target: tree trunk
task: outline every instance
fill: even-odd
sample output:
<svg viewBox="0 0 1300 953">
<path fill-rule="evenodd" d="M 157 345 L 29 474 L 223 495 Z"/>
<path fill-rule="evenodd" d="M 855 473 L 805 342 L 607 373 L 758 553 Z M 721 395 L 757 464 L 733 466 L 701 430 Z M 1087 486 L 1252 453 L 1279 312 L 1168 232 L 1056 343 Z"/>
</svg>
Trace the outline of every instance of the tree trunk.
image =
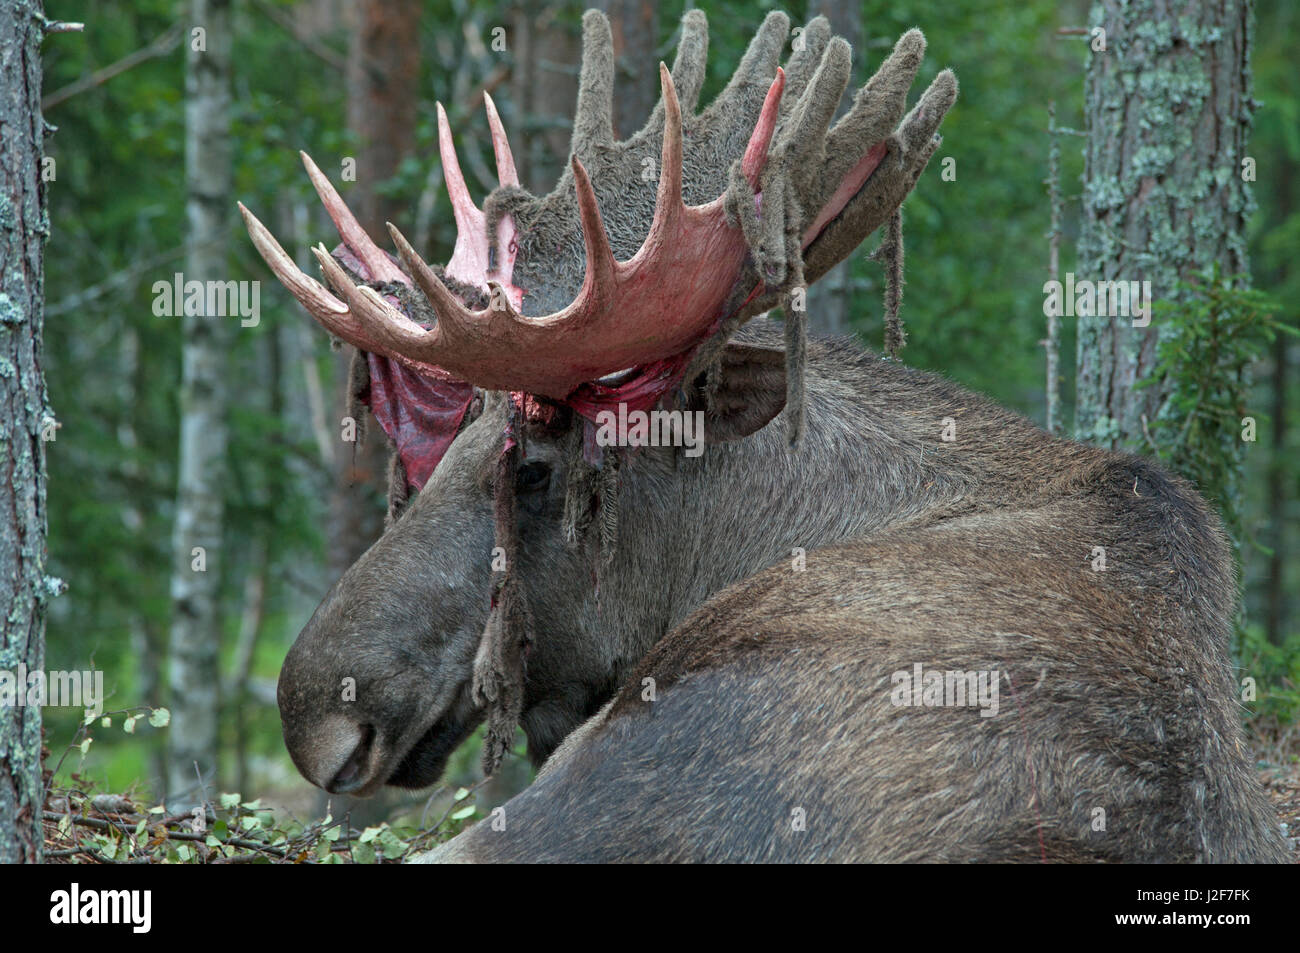
<svg viewBox="0 0 1300 953">
<path fill-rule="evenodd" d="M 577 91 L 577 69 L 568 67 L 580 57 L 580 41 L 578 36 L 556 20 L 560 7 L 552 6 L 540 11 L 520 3 L 513 16 L 509 39 L 514 58 L 511 81 L 514 123 L 507 123 L 515 144 L 514 155 L 521 185 L 541 196 L 550 192 L 566 166 L 570 146 L 571 122 Z"/>
<path fill-rule="evenodd" d="M 206 308 L 184 309 L 177 508 L 173 537 L 172 612 L 169 652 L 169 691 L 173 716 L 169 730 L 167 796 L 173 806 L 186 809 L 202 800 L 200 777 L 208 784 L 217 766 L 218 714 L 218 653 L 221 635 L 219 592 L 224 562 L 221 550 L 227 434 L 227 356 L 234 317 L 204 313 Z M 233 204 L 230 144 L 231 0 L 190 0 L 186 84 L 186 207 L 188 224 L 185 281 L 225 281 L 229 212 Z"/>
<path fill-rule="evenodd" d="M 405 158 L 413 153 L 420 73 L 419 0 L 365 0 L 353 7 L 347 81 L 348 121 L 356 143 L 356 184 L 347 194 L 347 201 L 364 229 L 378 240 L 387 234 L 385 221 L 400 221 L 408 214 L 404 205 L 382 194 L 378 186 L 392 178 Z M 369 430 L 366 440 L 342 440 L 343 426 L 335 427 L 335 482 L 331 502 L 329 565 L 333 579 L 343 574 L 382 533 L 385 510 L 382 502 L 388 457 L 386 437 L 372 420 L 357 420 L 356 434 Z M 336 362 L 336 423 L 348 415 L 348 367 L 354 351 L 346 347 Z"/>
<path fill-rule="evenodd" d="M 57 592 L 58 582 L 45 576 L 46 536 L 45 427 L 49 414 L 41 361 L 43 321 L 43 253 L 48 221 L 41 177 L 44 128 L 40 107 L 42 75 L 40 55 L 43 17 L 41 0 L 13 0 L 0 5 L 0 200 L 0 603 L 6 606 L 0 643 L 0 669 L 14 674 L 22 666 L 35 672 L 44 666 L 45 599 Z M 41 709 L 37 705 L 0 705 L 0 863 L 40 862 L 42 855 Z"/>
<path fill-rule="evenodd" d="M 1246 274 L 1245 225 L 1254 205 L 1241 169 L 1252 110 L 1249 90 L 1250 0 L 1104 0 L 1094 5 L 1089 25 L 1105 29 L 1106 51 L 1090 53 L 1085 104 L 1087 131 L 1078 280 L 1150 281 L 1152 299 L 1178 300 L 1175 283 L 1218 261 L 1225 275 Z M 1109 447 L 1141 447 L 1144 420 L 1154 420 L 1164 397 L 1160 386 L 1135 387 L 1154 372 L 1159 319 L 1144 327 L 1133 327 L 1129 316 L 1078 318 L 1076 432 L 1079 437 Z"/>
</svg>

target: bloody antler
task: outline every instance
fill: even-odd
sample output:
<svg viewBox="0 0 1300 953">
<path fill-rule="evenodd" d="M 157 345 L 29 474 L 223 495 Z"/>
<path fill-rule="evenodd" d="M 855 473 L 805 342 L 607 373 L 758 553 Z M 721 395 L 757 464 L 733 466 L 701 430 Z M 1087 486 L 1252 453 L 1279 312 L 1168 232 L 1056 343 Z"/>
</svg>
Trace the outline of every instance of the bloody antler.
<svg viewBox="0 0 1300 953">
<path fill-rule="evenodd" d="M 329 282 L 344 300 L 340 301 L 299 271 L 258 220 L 240 205 L 254 243 L 277 276 L 330 332 L 362 349 L 414 364 L 438 366 L 450 374 L 489 389 L 515 390 L 562 399 L 579 385 L 615 371 L 680 353 L 707 336 L 736 277 L 747 250 L 741 231 L 728 225 L 721 196 L 704 206 L 688 207 L 682 201 L 682 125 L 670 71 L 660 64 L 666 120 L 654 221 L 639 251 L 626 263 L 615 260 L 590 180 L 577 155 L 571 160 L 586 254 L 586 277 L 577 298 L 564 311 L 531 318 L 518 312 L 506 287 L 494 279 L 487 282 L 493 294 L 488 308 L 472 312 L 447 287 L 393 225 L 388 226 L 411 279 L 429 301 L 439 321 L 431 331 L 422 328 L 370 288 L 356 285 L 323 246 L 313 249 Z M 407 280 L 359 228 L 310 160 L 303 157 L 346 243 L 379 280 Z M 745 165 L 750 184 L 756 187 L 776 121 L 785 76 L 779 69 L 746 150 Z M 459 235 L 480 233 L 482 212 L 455 201 Z M 459 175 L 448 173 L 453 194 L 465 194 Z M 470 244 L 458 241 L 453 263 Z"/>
<path fill-rule="evenodd" d="M 673 75 L 680 79 L 689 110 L 700 92 L 707 35 L 702 13 L 688 13 L 673 73 L 661 64 L 662 99 L 645 130 L 623 143 L 614 143 L 609 115 L 613 65 L 608 21 L 595 12 L 584 20 L 584 64 L 570 169 L 555 192 L 520 212 L 521 232 L 508 215 L 492 231 L 498 248 L 490 249 L 486 219 L 468 195 L 454 152 L 444 111 L 439 107 L 440 146 L 459 235 L 446 276 L 491 293 L 488 307 L 472 311 L 390 224 L 405 273 L 365 235 L 321 172 L 304 156 L 310 176 L 351 254 L 360 261 L 369 281 L 415 284 L 438 319 L 431 329 L 405 315 L 395 300 L 356 282 L 322 246 L 314 250 L 334 294 L 301 272 L 257 218 L 240 206 L 255 245 L 282 283 L 330 332 L 362 349 L 430 374 L 448 375 L 491 389 L 522 391 L 562 400 L 582 385 L 605 375 L 690 352 L 742 309 L 747 315 L 791 283 L 802 281 L 804 248 L 815 258 L 818 273 L 844 256 L 896 209 L 934 149 L 934 132 L 957 92 L 951 73 L 942 72 L 895 133 L 925 44 L 919 31 L 909 31 L 834 129 L 830 122 L 849 77 L 849 48 L 819 17 L 810 24 L 786 74 L 776 63 L 789 27 L 784 15 L 769 15 L 727 88 L 710 110 L 686 118 L 691 153 L 684 158 L 683 119 Z M 575 236 L 581 229 L 583 280 L 568 306 L 548 314 L 526 315 L 529 300 L 552 300 L 569 280 L 561 263 L 549 273 L 540 259 L 556 252 L 555 236 Z M 662 144 L 653 215 L 646 225 L 635 190 L 644 158 L 643 145 L 662 126 Z M 513 158 L 490 99 L 488 113 L 501 185 L 517 187 Z M 711 188 L 706 204 L 686 205 L 683 189 L 684 166 L 700 181 L 685 185 L 698 196 L 702 181 Z M 619 261 L 614 248 L 627 248 L 629 231 L 644 235 L 634 255 Z M 523 288 L 513 285 L 518 257 L 526 275 Z"/>
</svg>

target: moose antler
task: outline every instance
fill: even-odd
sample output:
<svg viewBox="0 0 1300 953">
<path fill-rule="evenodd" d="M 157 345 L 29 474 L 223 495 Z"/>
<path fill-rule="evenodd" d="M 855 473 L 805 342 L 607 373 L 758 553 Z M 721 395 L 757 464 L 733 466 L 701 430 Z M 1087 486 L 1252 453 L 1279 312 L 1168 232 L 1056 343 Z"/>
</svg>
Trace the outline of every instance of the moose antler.
<svg viewBox="0 0 1300 953">
<path fill-rule="evenodd" d="M 810 22 L 784 71 L 777 63 L 790 27 L 784 14 L 769 14 L 727 87 L 707 111 L 693 113 L 704 76 L 707 28 L 702 12 L 687 13 L 674 69 L 660 68 L 662 98 L 644 129 L 626 141 L 614 142 L 610 117 L 613 71 L 612 36 L 604 15 L 591 10 L 584 19 L 584 57 L 570 166 L 553 193 L 539 200 L 525 195 L 492 227 L 470 198 L 454 154 L 445 114 L 439 105 L 440 146 L 459 236 L 445 278 L 490 293 L 488 307 L 473 311 L 390 224 L 405 272 L 367 237 L 326 179 L 304 155 L 308 172 L 365 280 L 418 288 L 437 321 L 428 329 L 403 311 L 400 301 L 356 282 L 323 246 L 314 250 L 334 294 L 300 271 L 258 219 L 240 205 L 254 244 L 282 283 L 330 332 L 367 352 L 383 355 L 419 372 L 563 400 L 588 381 L 690 352 L 720 329 L 775 303 L 775 295 L 845 257 L 898 207 L 934 150 L 936 129 L 957 94 L 953 74 L 942 71 L 905 119 L 905 99 L 925 48 L 920 31 L 906 33 L 842 119 L 830 125 L 849 78 L 850 50 L 821 17 Z M 519 192 L 512 156 L 494 107 L 486 102 L 502 188 Z M 655 139 L 661 142 L 652 202 L 642 176 Z"/>
</svg>

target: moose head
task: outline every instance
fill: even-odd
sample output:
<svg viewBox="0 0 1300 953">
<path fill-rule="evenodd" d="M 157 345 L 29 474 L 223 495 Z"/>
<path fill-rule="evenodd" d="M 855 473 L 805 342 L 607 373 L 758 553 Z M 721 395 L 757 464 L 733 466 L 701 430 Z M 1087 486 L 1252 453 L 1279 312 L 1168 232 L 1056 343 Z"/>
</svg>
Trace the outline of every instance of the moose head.
<svg viewBox="0 0 1300 953">
<path fill-rule="evenodd" d="M 366 400 L 395 446 L 395 478 L 388 530 L 334 586 L 292 647 L 280 676 L 279 698 L 287 747 L 305 777 L 331 792 L 370 794 L 386 783 L 417 788 L 437 780 L 451 751 L 486 719 L 485 767 L 493 770 L 521 724 L 536 762 L 603 704 L 654 642 L 719 589 L 768 565 L 794 541 L 840 538 L 872 520 L 873 504 L 845 490 L 841 438 L 850 424 L 832 411 L 840 393 L 808 385 L 801 292 L 885 222 L 896 228 L 899 207 L 938 145 L 936 129 L 957 95 L 953 74 L 941 72 L 909 112 L 905 100 L 926 48 L 919 30 L 904 35 L 839 121 L 833 121 L 850 76 L 850 47 L 820 17 L 806 25 L 784 67 L 779 65 L 791 25 L 782 13 L 769 14 L 722 94 L 704 111 L 695 110 L 705 74 L 707 26 L 701 11 L 686 13 L 674 67 L 660 66 L 661 98 L 642 130 L 621 142 L 612 134 L 613 43 L 605 16 L 588 11 L 570 165 L 551 194 L 538 198 L 521 189 L 504 129 L 489 96 L 485 98 L 500 184 L 478 209 L 459 169 L 445 112 L 438 106 L 440 151 L 458 232 L 446 266 L 429 266 L 393 225 L 394 259 L 363 231 L 327 179 L 305 154 L 306 169 L 343 241 L 334 251 L 315 249 L 327 286 L 301 272 L 264 226 L 240 205 L 253 242 L 276 276 L 326 330 L 366 354 Z M 708 451 L 697 460 L 672 447 L 642 446 L 618 417 L 616 446 L 603 446 L 599 426 L 619 409 L 701 414 Z M 738 329 L 753 317 L 783 303 L 784 331 Z"/>
</svg>

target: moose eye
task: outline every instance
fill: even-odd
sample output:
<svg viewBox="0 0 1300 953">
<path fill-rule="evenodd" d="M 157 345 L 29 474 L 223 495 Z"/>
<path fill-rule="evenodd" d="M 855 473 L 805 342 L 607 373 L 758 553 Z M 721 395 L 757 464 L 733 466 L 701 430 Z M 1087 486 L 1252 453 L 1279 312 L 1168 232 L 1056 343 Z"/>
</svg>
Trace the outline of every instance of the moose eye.
<svg viewBox="0 0 1300 953">
<path fill-rule="evenodd" d="M 521 492 L 536 492 L 546 489 L 549 484 L 551 468 L 548 464 L 537 462 L 525 463 L 518 468 L 516 479 L 516 489 Z"/>
</svg>

